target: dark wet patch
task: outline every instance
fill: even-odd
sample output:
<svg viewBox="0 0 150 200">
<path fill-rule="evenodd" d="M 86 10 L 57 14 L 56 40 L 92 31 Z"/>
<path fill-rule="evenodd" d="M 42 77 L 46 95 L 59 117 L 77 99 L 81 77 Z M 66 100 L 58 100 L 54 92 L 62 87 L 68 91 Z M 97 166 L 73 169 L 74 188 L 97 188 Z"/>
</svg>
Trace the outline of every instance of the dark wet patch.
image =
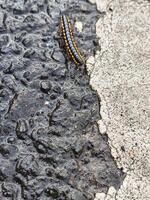
<svg viewBox="0 0 150 200">
<path fill-rule="evenodd" d="M 8 199 L 22 199 L 29 200 L 33 199 L 82 200 L 87 200 L 94 199 L 95 192 L 107 192 L 110 185 L 119 188 L 123 179 L 123 172 L 117 168 L 112 156 L 108 145 L 107 136 L 104 137 L 99 131 L 97 121 L 101 118 L 100 113 L 100 100 L 96 92 L 89 86 L 89 78 L 82 68 L 80 71 L 75 65 L 68 60 L 64 51 L 59 45 L 58 34 L 57 35 L 60 14 L 63 12 L 69 15 L 73 19 L 77 18 L 83 22 L 83 32 L 79 33 L 75 30 L 75 37 L 78 38 L 81 49 L 87 54 L 94 53 L 98 45 L 95 33 L 95 24 L 97 20 L 101 15 L 96 11 L 96 7 L 83 0 L 79 2 L 74 0 L 70 1 L 39 0 L 35 1 L 24 0 L 14 1 L 11 0 L 7 1 L 3 0 L 0 4 L 0 94 L 0 197 L 5 200 Z"/>
</svg>

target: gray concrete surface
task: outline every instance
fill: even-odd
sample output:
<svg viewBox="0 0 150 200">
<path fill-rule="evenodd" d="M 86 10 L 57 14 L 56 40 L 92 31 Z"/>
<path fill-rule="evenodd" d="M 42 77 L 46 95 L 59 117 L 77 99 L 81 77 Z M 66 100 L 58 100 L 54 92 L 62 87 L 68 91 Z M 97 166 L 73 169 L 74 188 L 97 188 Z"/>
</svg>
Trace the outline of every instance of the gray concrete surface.
<svg viewBox="0 0 150 200">
<path fill-rule="evenodd" d="M 131 0 L 116 0 L 112 1 L 104 0 L 91 0 L 92 3 L 96 3 L 99 10 L 106 13 L 97 23 L 97 34 L 101 48 L 101 49 L 94 58 L 89 58 L 88 63 L 88 69 L 91 76 L 91 84 L 94 89 L 97 90 L 102 101 L 102 107 L 101 111 L 102 119 L 99 123 L 99 126 L 102 133 L 107 133 L 109 138 L 109 143 L 113 157 L 114 157 L 117 163 L 118 167 L 122 168 L 126 174 L 123 184 L 118 192 L 112 186 L 109 190 L 107 195 L 100 193 L 96 195 L 96 200 L 150 200 L 150 125 L 150 2 L 145 0 L 139 0 L 135 1 Z"/>
</svg>

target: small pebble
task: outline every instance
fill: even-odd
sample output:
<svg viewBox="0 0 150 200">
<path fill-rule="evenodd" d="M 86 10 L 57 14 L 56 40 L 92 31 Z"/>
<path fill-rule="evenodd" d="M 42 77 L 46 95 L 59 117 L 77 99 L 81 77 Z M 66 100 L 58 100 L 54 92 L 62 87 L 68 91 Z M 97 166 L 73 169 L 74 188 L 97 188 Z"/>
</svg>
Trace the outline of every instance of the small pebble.
<svg viewBox="0 0 150 200">
<path fill-rule="evenodd" d="M 51 89 L 51 85 L 49 81 L 41 81 L 40 85 L 41 91 L 45 92 L 43 93 L 48 93 Z"/>
</svg>

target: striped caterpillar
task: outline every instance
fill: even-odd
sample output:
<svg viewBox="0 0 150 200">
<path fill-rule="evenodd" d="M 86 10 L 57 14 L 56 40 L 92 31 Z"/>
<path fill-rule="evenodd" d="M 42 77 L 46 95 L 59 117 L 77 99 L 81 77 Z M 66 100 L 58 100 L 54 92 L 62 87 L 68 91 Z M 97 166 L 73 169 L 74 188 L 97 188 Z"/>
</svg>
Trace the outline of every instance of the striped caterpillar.
<svg viewBox="0 0 150 200">
<path fill-rule="evenodd" d="M 69 57 L 77 66 L 82 65 L 86 64 L 85 63 L 85 59 L 77 46 L 77 45 L 74 38 L 73 31 L 73 27 L 68 16 L 64 15 L 62 15 L 60 21 L 60 32 L 62 39 L 63 39 L 66 51 Z"/>
</svg>

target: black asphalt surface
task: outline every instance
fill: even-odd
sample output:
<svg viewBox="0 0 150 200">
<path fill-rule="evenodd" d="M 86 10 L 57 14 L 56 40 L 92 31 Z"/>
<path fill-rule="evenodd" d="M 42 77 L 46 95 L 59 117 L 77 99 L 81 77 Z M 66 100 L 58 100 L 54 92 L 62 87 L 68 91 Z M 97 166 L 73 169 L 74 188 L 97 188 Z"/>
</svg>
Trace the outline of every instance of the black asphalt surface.
<svg viewBox="0 0 150 200">
<path fill-rule="evenodd" d="M 97 123 L 100 118 L 100 100 L 97 94 L 89 84 L 89 77 L 82 66 L 80 70 L 71 62 L 68 59 L 64 50 L 60 45 L 60 40 L 58 34 L 58 27 L 60 15 L 63 13 L 68 14 L 73 21 L 76 19 L 83 22 L 83 30 L 82 34 L 75 30 L 75 36 L 79 45 L 78 45 L 87 56 L 95 54 L 96 49 L 100 48 L 95 33 L 95 24 L 99 17 L 103 17 L 104 13 L 98 13 L 95 6 L 90 4 L 85 0 L 76 1 L 76 0 L 65 1 L 55 0 L 1 0 L 0 3 L 0 200 L 89 200 L 93 200 L 96 192 L 106 192 L 111 185 L 118 189 L 122 182 L 124 174 L 118 169 L 114 161 L 109 148 L 107 135 L 102 135 L 99 131 Z"/>
</svg>

